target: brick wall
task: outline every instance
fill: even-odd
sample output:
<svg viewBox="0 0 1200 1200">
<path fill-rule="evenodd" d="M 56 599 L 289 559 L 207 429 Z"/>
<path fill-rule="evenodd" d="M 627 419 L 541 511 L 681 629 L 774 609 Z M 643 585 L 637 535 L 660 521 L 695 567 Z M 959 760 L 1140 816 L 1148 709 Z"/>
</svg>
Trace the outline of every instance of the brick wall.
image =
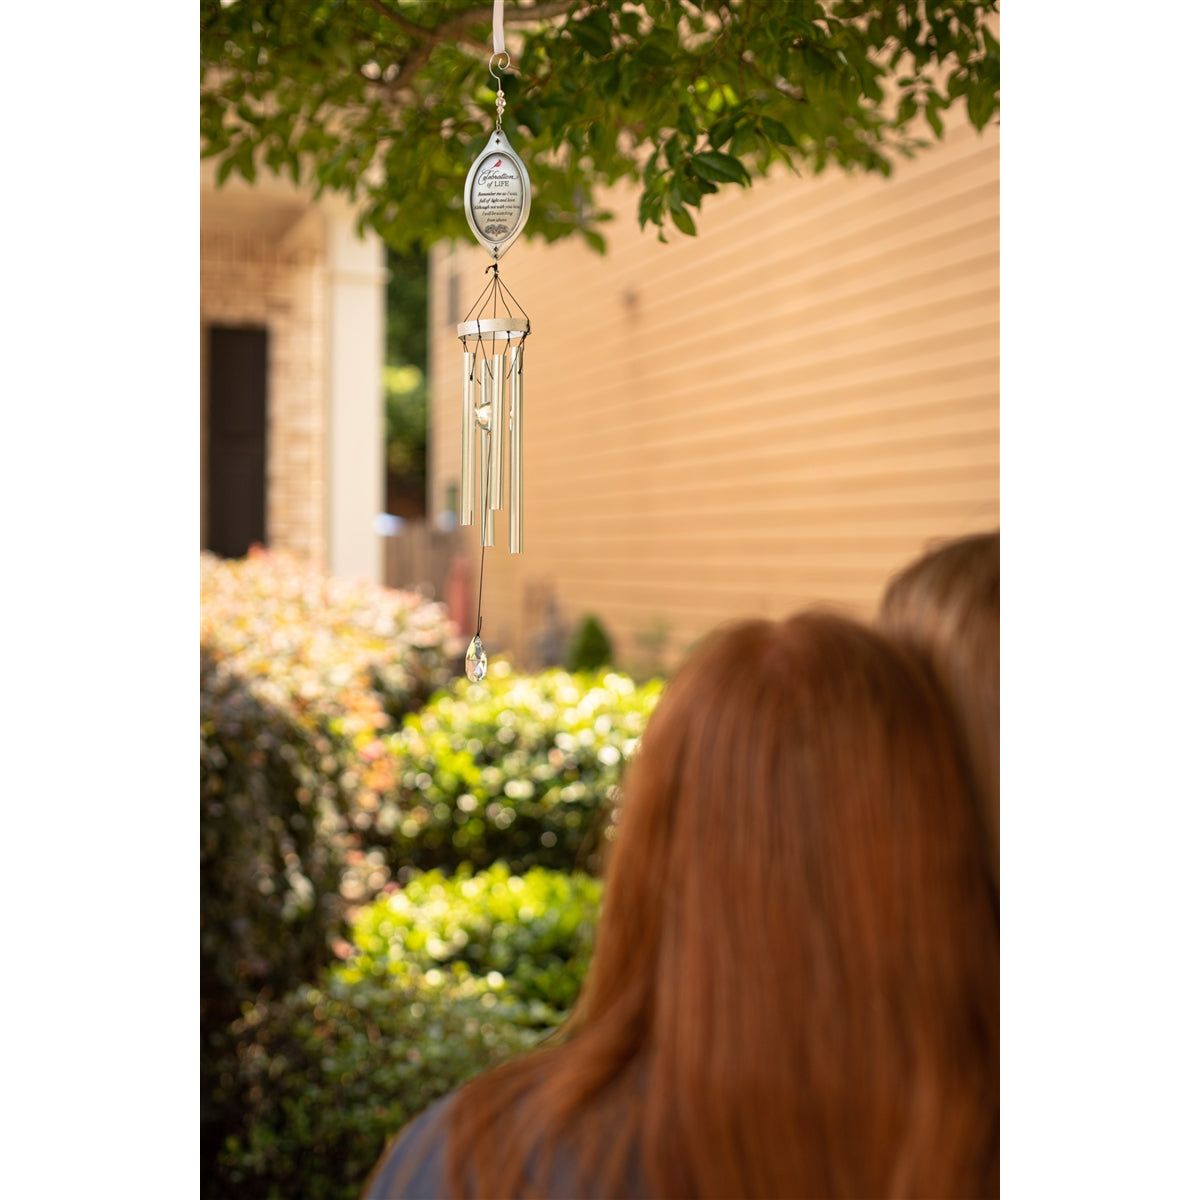
<svg viewBox="0 0 1200 1200">
<path fill-rule="evenodd" d="M 325 562 L 327 557 L 326 505 L 327 405 L 327 323 L 328 287 L 324 268 L 325 248 L 321 222 L 314 216 L 301 221 L 281 236 L 201 224 L 201 331 L 212 325 L 256 325 L 268 329 L 267 536 L 270 545 Z M 202 417 L 202 455 L 207 451 L 203 443 L 207 423 Z M 202 492 L 202 513 L 207 509 L 207 497 Z M 206 403 L 206 389 L 202 382 L 202 403 Z"/>
</svg>

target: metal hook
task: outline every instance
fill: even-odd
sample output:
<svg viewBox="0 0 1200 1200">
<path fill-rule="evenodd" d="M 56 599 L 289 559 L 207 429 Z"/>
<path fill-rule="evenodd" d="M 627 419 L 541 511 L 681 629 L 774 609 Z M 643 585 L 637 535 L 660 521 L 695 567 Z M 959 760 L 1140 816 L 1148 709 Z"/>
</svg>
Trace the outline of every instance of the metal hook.
<svg viewBox="0 0 1200 1200">
<path fill-rule="evenodd" d="M 492 55 L 489 61 L 488 68 L 490 74 L 502 85 L 501 75 L 496 72 L 495 67 L 496 61 L 502 58 L 504 61 L 503 65 L 500 69 L 501 73 L 507 72 L 511 64 L 511 59 L 507 52 L 502 51 Z"/>
</svg>

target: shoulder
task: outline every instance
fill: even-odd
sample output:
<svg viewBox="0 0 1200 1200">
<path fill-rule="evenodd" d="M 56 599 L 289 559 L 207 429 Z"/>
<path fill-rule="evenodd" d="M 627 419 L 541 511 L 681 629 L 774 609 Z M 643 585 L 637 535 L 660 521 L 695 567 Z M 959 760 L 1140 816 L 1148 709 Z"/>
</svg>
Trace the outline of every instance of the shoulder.
<svg viewBox="0 0 1200 1200">
<path fill-rule="evenodd" d="M 359 1200 L 441 1200 L 448 1194 L 445 1177 L 446 1165 L 446 1147 L 449 1129 L 449 1113 L 456 1093 L 452 1093 L 433 1105 L 402 1129 L 390 1142 L 373 1171 Z"/>
</svg>

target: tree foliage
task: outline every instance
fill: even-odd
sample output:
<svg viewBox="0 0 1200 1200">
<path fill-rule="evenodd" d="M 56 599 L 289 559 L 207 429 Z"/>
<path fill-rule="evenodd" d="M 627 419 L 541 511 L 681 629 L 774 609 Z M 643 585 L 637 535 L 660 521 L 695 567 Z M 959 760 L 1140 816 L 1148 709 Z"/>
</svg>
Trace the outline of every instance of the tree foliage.
<svg viewBox="0 0 1200 1200">
<path fill-rule="evenodd" d="M 693 234 L 703 198 L 724 187 L 744 186 L 782 160 L 801 172 L 835 168 L 887 174 L 896 155 L 910 155 L 943 132 L 943 112 L 961 102 L 975 127 L 983 128 L 999 109 L 999 44 L 987 22 L 997 4 L 927 0 L 639 0 L 508 0 L 506 22 L 515 70 L 505 78 L 507 130 L 535 180 L 529 231 L 550 240 L 576 233 L 601 250 L 600 224 L 610 216 L 595 203 L 596 188 L 624 179 L 641 180 L 640 221 Z M 491 4 L 471 0 L 201 0 L 201 153 L 218 158 L 220 180 L 235 172 L 250 180 L 263 168 L 360 200 L 364 220 L 395 246 L 461 235 L 463 177 L 490 129 L 495 86 L 487 71 Z"/>
</svg>

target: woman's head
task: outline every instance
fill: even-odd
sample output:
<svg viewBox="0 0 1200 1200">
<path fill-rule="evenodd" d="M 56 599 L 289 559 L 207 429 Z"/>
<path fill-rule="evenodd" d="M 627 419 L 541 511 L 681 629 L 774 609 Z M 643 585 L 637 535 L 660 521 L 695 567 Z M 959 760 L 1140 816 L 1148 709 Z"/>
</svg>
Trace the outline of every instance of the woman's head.
<svg viewBox="0 0 1200 1200">
<path fill-rule="evenodd" d="M 999 881 L 1000 705 L 1000 535 L 995 532 L 961 538 L 931 551 L 901 572 L 890 584 L 881 606 L 879 623 L 891 636 L 909 642 L 928 658 L 952 705 L 972 769 L 973 781 L 988 839 L 995 883 Z"/>
<path fill-rule="evenodd" d="M 668 687 L 631 768 L 608 876 L 595 959 L 565 1043 L 484 1078 L 464 1091 L 450 1155 L 478 1195 L 513 1194 L 540 1151 L 510 1115 L 517 1100 L 528 1100 L 540 1146 L 565 1146 L 601 1194 L 619 1193 L 631 1177 L 661 1196 L 975 1194 L 994 1186 L 998 960 L 996 925 L 957 744 L 938 689 L 918 659 L 873 632 L 832 615 L 801 615 L 781 623 L 754 621 L 720 632 L 695 653 Z"/>
</svg>

